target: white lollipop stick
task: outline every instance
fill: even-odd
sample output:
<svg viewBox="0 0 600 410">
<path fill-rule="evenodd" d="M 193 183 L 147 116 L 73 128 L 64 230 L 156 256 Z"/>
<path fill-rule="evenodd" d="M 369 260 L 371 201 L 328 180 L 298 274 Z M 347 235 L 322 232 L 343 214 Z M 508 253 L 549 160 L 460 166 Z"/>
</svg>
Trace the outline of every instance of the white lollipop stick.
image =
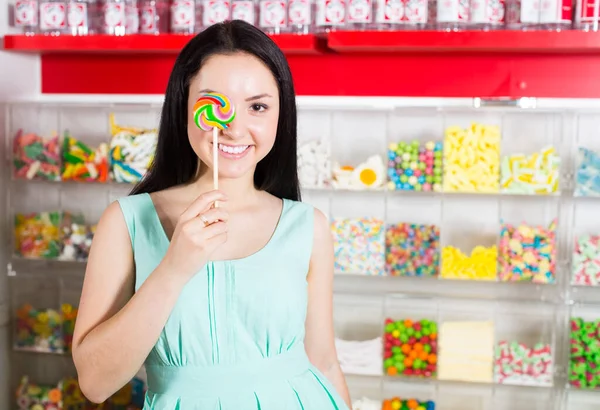
<svg viewBox="0 0 600 410">
<path fill-rule="evenodd" d="M 218 188 L 218 158 L 219 154 L 218 149 L 218 132 L 219 132 L 217 127 L 213 127 L 213 181 L 214 189 L 217 190 Z M 214 206 L 218 208 L 218 203 L 216 200 Z"/>
</svg>

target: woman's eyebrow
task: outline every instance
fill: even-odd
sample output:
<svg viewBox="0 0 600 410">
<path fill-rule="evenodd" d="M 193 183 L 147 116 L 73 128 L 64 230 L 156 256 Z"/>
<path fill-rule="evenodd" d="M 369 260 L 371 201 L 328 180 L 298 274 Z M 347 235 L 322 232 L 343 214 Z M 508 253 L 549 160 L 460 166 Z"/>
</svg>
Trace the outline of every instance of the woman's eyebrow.
<svg viewBox="0 0 600 410">
<path fill-rule="evenodd" d="M 267 97 L 272 97 L 271 95 L 267 93 L 262 93 L 264 94 L 261 94 L 247 98 L 245 101 L 252 101 Z"/>
</svg>

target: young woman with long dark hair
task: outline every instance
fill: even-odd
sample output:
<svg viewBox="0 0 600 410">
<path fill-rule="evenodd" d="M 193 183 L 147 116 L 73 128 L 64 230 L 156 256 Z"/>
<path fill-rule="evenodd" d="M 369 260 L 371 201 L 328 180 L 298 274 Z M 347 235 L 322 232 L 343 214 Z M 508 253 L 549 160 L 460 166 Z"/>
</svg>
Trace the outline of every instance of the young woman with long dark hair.
<svg viewBox="0 0 600 410">
<path fill-rule="evenodd" d="M 322 213 L 301 202 L 296 161 L 297 117 L 291 72 L 281 51 L 264 33 L 240 20 L 213 25 L 190 41 L 176 60 L 168 85 L 161 117 L 156 154 L 149 172 L 128 196 L 110 205 L 100 219 L 89 258 L 73 343 L 73 355 L 83 393 L 94 402 L 102 402 L 129 381 L 145 363 L 148 381 L 145 409 L 166 410 L 285 410 L 347 410 L 350 401 L 335 351 L 332 317 L 333 249 L 328 221 Z M 197 99 L 207 91 L 227 94 L 236 108 L 236 117 L 229 128 L 219 133 L 219 191 L 212 190 L 212 134 L 195 126 L 192 107 Z"/>
</svg>

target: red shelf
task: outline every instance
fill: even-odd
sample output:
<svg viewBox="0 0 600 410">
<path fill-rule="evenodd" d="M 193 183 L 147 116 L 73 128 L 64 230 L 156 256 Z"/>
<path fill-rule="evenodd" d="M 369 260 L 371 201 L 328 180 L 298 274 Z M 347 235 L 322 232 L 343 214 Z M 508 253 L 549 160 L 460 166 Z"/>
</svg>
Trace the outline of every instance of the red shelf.
<svg viewBox="0 0 600 410">
<path fill-rule="evenodd" d="M 73 54 L 78 53 L 90 53 L 113 54 L 117 53 L 136 54 L 177 54 L 193 36 L 167 34 L 154 36 L 149 35 L 115 36 L 102 35 L 84 36 L 42 36 L 8 35 L 4 37 L 4 49 L 12 51 L 46 54 L 65 53 Z M 325 40 L 312 35 L 283 34 L 271 36 L 277 45 L 287 54 L 318 54 L 323 48 Z"/>
<path fill-rule="evenodd" d="M 568 31 L 558 32 L 536 31 L 529 32 L 515 31 L 476 31 L 454 32 L 426 31 L 405 31 L 391 32 L 369 31 L 367 32 L 334 32 L 329 34 L 327 43 L 328 47 L 338 52 L 351 53 L 363 52 L 424 53 L 463 52 L 475 53 L 546 54 L 600 54 L 600 33 L 594 32 Z"/>
</svg>

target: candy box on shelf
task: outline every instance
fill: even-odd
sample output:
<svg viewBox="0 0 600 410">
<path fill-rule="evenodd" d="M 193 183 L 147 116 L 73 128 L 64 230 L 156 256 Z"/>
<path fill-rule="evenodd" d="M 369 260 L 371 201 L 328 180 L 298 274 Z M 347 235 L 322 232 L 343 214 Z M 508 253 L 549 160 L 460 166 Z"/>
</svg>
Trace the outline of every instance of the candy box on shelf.
<svg viewBox="0 0 600 410">
<path fill-rule="evenodd" d="M 332 166 L 332 184 L 334 188 L 345 190 L 360 190 L 383 189 L 386 183 L 386 172 L 382 157 L 375 155 L 367 158 L 362 162 L 355 166 L 344 164 L 334 163 Z"/>
<path fill-rule="evenodd" d="M 62 215 L 60 212 L 40 212 L 42 213 L 22 214 L 15 215 L 15 251 L 18 256 L 35 259 L 57 259 L 60 253 L 60 226 Z"/>
<path fill-rule="evenodd" d="M 67 181 L 90 182 L 106 182 L 108 179 L 108 144 L 103 143 L 94 149 L 83 142 L 73 137 L 66 131 L 62 144 L 62 180 Z"/>
<path fill-rule="evenodd" d="M 16 312 L 14 349 L 21 350 L 63 354 L 65 351 L 65 344 L 63 334 L 63 317 L 60 311 L 52 308 L 35 308 L 30 304 L 22 304 Z"/>
<path fill-rule="evenodd" d="M 425 299 L 394 297 L 390 296 L 386 302 L 386 318 L 384 324 L 384 360 L 383 365 L 385 373 L 390 376 L 400 376 L 435 377 L 437 371 L 438 353 L 438 330 L 437 309 L 434 300 Z"/>
<path fill-rule="evenodd" d="M 95 227 L 87 224 L 83 215 L 66 212 L 63 215 L 61 222 L 60 253 L 59 260 L 80 261 L 86 261 L 89 254 Z"/>
<path fill-rule="evenodd" d="M 579 286 L 600 286 L 600 229 L 598 235 L 583 234 L 576 236 L 575 241 L 572 259 L 572 285 Z"/>
<path fill-rule="evenodd" d="M 15 178 L 24 179 L 34 179 L 54 181 L 60 180 L 60 158 L 59 139 L 58 134 L 54 133 L 51 137 L 46 138 L 33 133 L 25 133 L 20 129 L 16 134 L 13 141 L 13 172 Z"/>
<path fill-rule="evenodd" d="M 60 385 L 56 386 L 42 386 L 30 382 L 28 377 L 24 375 L 16 392 L 16 404 L 18 410 L 63 410 L 62 391 Z"/>
<path fill-rule="evenodd" d="M 157 131 L 133 127 L 126 127 L 117 125 L 113 113 L 110 117 L 111 138 L 110 147 L 110 157 L 111 175 L 113 180 L 120 183 L 136 183 L 140 181 L 147 171 L 154 157 L 157 140 Z"/>
<path fill-rule="evenodd" d="M 499 193 L 500 171 L 500 151 L 501 135 L 499 126 L 474 123 L 466 129 L 456 126 L 446 128 L 443 147 L 444 152 L 443 192 L 478 193 Z"/>
<path fill-rule="evenodd" d="M 385 230 L 383 221 L 376 218 L 335 218 L 331 224 L 334 243 L 335 267 L 335 271 L 339 273 L 361 274 L 372 275 L 383 275 L 385 262 L 384 258 L 385 244 Z"/>
<path fill-rule="evenodd" d="M 431 141 L 423 143 L 415 140 L 409 143 L 403 142 L 391 143 L 388 148 L 388 174 L 389 180 L 388 187 L 390 190 L 429 191 L 434 191 L 438 192 L 442 190 L 443 156 L 443 144 L 440 142 L 435 142 Z"/>
<path fill-rule="evenodd" d="M 557 193 L 559 189 L 559 181 L 560 157 L 552 145 L 530 155 L 518 154 L 506 155 L 502 157 L 501 164 L 501 188 L 503 193 L 512 194 L 535 195 L 544 195 Z"/>
<path fill-rule="evenodd" d="M 590 149 L 583 147 L 579 147 L 576 161 L 575 182 L 575 196 L 580 196 L 584 197 L 589 196 L 600 196 L 600 152 L 595 150 Z"/>
<path fill-rule="evenodd" d="M 311 189 L 325 188 L 331 186 L 331 150 L 330 145 L 319 140 L 314 140 L 309 142 L 299 145 L 298 150 L 298 174 L 301 187 Z"/>
<path fill-rule="evenodd" d="M 393 398 L 384 400 L 382 405 L 381 410 L 435 410 L 435 404 L 432 400 L 422 401 L 415 398 L 407 398 L 393 397 Z"/>
<path fill-rule="evenodd" d="M 399 223 L 388 225 L 386 232 L 386 271 L 388 275 L 397 276 L 436 277 L 439 272 L 440 246 L 439 242 L 440 236 L 440 230 L 438 226 L 426 224 Z"/>
<path fill-rule="evenodd" d="M 572 314 L 570 322 L 570 354 L 569 377 L 569 384 L 574 388 L 588 390 L 596 390 L 600 388 L 600 315 L 596 306 L 582 308 L 575 308 Z"/>
</svg>

